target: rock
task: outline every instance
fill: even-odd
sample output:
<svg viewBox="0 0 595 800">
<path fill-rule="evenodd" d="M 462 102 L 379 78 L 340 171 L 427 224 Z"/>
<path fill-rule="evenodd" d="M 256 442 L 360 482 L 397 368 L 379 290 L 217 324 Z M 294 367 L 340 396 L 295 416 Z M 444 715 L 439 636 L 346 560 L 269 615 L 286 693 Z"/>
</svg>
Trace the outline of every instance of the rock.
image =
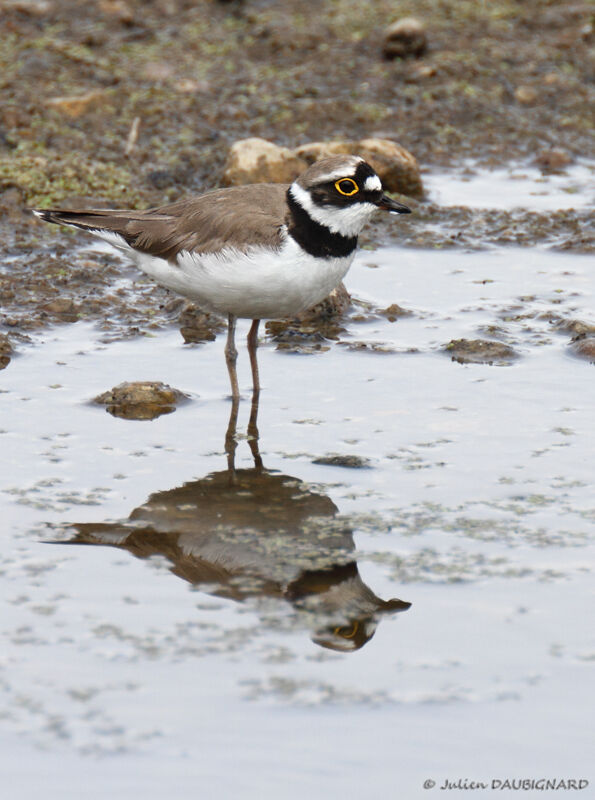
<svg viewBox="0 0 595 800">
<path fill-rule="evenodd" d="M 402 308 L 402 307 L 395 303 L 394 303 L 384 309 L 378 309 L 377 313 L 387 318 L 388 322 L 395 322 L 398 318 L 406 316 L 412 316 L 412 312 Z"/>
<path fill-rule="evenodd" d="M 521 85 L 515 90 L 514 95 L 516 101 L 524 105 L 532 105 L 538 100 L 538 92 L 532 86 Z"/>
<path fill-rule="evenodd" d="M 565 150 L 561 148 L 553 148 L 553 149 L 541 151 L 535 158 L 535 164 L 544 172 L 553 172 L 558 171 L 571 164 L 573 160 L 571 155 Z"/>
<path fill-rule="evenodd" d="M 4 369 L 10 362 L 13 351 L 9 338 L 6 334 L 0 334 L 0 369 Z"/>
<path fill-rule="evenodd" d="M 431 65 L 421 64 L 412 69 L 406 77 L 409 81 L 422 81 L 437 75 L 437 68 Z"/>
<path fill-rule="evenodd" d="M 322 158 L 338 154 L 353 154 L 361 156 L 376 170 L 386 190 L 420 198 L 423 194 L 423 187 L 418 163 L 414 156 L 404 148 L 392 140 L 376 138 L 367 138 L 357 141 L 342 140 L 326 142 L 315 142 L 300 146 L 294 150 L 295 155 L 310 164 Z"/>
<path fill-rule="evenodd" d="M 386 190 L 420 198 L 424 194 L 418 162 L 410 152 L 395 142 L 385 139 L 369 138 L 361 140 L 358 144 L 360 149 L 359 153 L 375 170 L 381 179 Z"/>
<path fill-rule="evenodd" d="M 573 353 L 579 357 L 587 359 L 591 363 L 595 363 L 595 333 L 581 333 L 572 340 L 570 347 Z"/>
<path fill-rule="evenodd" d="M 80 313 L 80 308 L 70 297 L 57 297 L 41 306 L 41 310 L 53 316 L 61 322 L 73 322 L 78 321 Z"/>
<path fill-rule="evenodd" d="M 296 318 L 300 323 L 310 323 L 327 321 L 342 316 L 349 308 L 351 304 L 351 297 L 343 283 L 341 283 L 322 301 L 311 308 L 298 314 Z"/>
<path fill-rule="evenodd" d="M 277 349 L 293 353 L 308 354 L 327 350 L 330 348 L 325 345 L 326 340 L 336 340 L 345 330 L 341 323 L 341 317 L 349 309 L 351 302 L 351 297 L 342 282 L 324 300 L 293 318 L 288 320 L 266 322 L 266 332 L 277 344 Z"/>
<path fill-rule="evenodd" d="M 204 312 L 191 305 L 183 310 L 179 317 L 180 331 L 185 343 L 202 343 L 215 340 L 218 333 L 225 330 L 226 326 L 219 316 Z"/>
<path fill-rule="evenodd" d="M 232 146 L 228 154 L 221 182 L 226 186 L 239 185 L 253 183 L 290 183 L 307 168 L 307 163 L 289 149 L 260 138 L 251 138 L 236 141 Z"/>
<path fill-rule="evenodd" d="M 205 80 L 196 80 L 185 78 L 173 82 L 172 87 L 177 92 L 184 94 L 207 93 L 210 88 L 209 82 Z"/>
<path fill-rule="evenodd" d="M 330 454 L 312 460 L 312 464 L 335 466 L 354 469 L 369 469 L 371 465 L 369 459 L 368 459 L 355 455 Z"/>
<path fill-rule="evenodd" d="M 554 327 L 558 330 L 565 332 L 574 334 L 576 339 L 582 335 L 595 335 L 595 324 L 587 323 L 577 319 L 560 319 L 554 323 Z"/>
<path fill-rule="evenodd" d="M 302 145 L 294 149 L 295 155 L 310 165 L 323 158 L 334 155 L 343 154 L 351 154 L 355 152 L 355 148 L 358 146 L 358 142 L 346 140 L 335 140 L 324 142 L 313 142 Z"/>
<path fill-rule="evenodd" d="M 100 0 L 99 5 L 100 10 L 107 16 L 111 17 L 124 25 L 129 26 L 133 24 L 134 20 L 133 12 L 129 5 L 123 0 Z"/>
<path fill-rule="evenodd" d="M 424 24 L 418 19 L 411 17 L 405 17 L 391 24 L 385 31 L 383 45 L 383 54 L 385 58 L 391 60 L 397 58 L 419 57 L 427 51 L 427 38 Z"/>
<path fill-rule="evenodd" d="M 394 354 L 398 352 L 394 346 L 380 343 L 381 342 L 368 342 L 360 340 L 340 341 L 338 344 L 344 347 L 349 351 L 354 352 L 361 352 L 379 354 L 381 355 Z"/>
<path fill-rule="evenodd" d="M 518 357 L 517 353 L 509 346 L 499 342 L 476 339 L 478 340 L 457 339 L 450 342 L 445 346 L 444 351 L 451 356 L 452 360 L 462 364 L 469 363 L 481 364 L 482 363 L 491 364 L 496 363 L 501 365 L 505 364 L 509 364 Z"/>
<path fill-rule="evenodd" d="M 45 101 L 45 105 L 53 108 L 72 118 L 77 118 L 101 105 L 105 100 L 108 94 L 107 90 L 96 89 L 80 95 L 65 97 L 57 97 L 51 98 Z"/>
<path fill-rule="evenodd" d="M 554 72 L 550 72 L 543 76 L 543 81 L 545 85 L 550 86 L 554 86 L 563 82 L 563 78 L 558 73 Z"/>
<path fill-rule="evenodd" d="M 139 420 L 151 420 L 163 414 L 172 413 L 179 404 L 189 398 L 184 393 L 160 382 L 152 382 L 125 382 L 96 397 L 93 402 L 97 404 L 105 405 L 108 412 L 117 417 Z"/>
</svg>

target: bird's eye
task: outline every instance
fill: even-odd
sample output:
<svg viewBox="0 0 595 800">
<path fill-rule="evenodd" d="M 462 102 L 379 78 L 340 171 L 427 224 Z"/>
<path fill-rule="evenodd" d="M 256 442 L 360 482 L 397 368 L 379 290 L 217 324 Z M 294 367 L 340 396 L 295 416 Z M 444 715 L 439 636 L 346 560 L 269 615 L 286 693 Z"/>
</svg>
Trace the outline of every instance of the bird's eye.
<svg viewBox="0 0 595 800">
<path fill-rule="evenodd" d="M 345 196 L 351 196 L 355 194 L 359 191 L 359 187 L 357 183 L 353 179 L 349 178 L 345 178 L 335 182 L 335 187 L 339 193 Z"/>
<path fill-rule="evenodd" d="M 334 634 L 346 639 L 350 639 L 354 637 L 357 632 L 360 624 L 356 621 L 350 626 L 339 626 L 334 629 Z"/>
</svg>

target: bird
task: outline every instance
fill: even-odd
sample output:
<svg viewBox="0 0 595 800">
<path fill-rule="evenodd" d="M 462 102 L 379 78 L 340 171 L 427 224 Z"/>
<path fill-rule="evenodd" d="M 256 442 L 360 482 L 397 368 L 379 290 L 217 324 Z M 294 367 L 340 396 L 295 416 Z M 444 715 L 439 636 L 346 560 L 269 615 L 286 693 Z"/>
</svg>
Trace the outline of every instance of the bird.
<svg viewBox="0 0 595 800">
<path fill-rule="evenodd" d="M 377 172 L 358 155 L 336 155 L 315 161 L 290 184 L 252 184 L 216 189 L 163 206 L 146 210 L 41 208 L 32 210 L 37 217 L 47 222 L 82 229 L 103 239 L 130 258 L 139 269 L 162 286 L 196 303 L 202 310 L 228 316 L 228 328 L 225 355 L 233 400 L 240 398 L 236 367 L 237 351 L 235 344 L 236 319 L 252 319 L 247 341 L 253 381 L 253 396 L 258 396 L 261 388 L 256 355 L 260 320 L 289 318 L 321 302 L 344 278 L 354 259 L 358 237 L 367 221 L 378 210 L 399 214 L 410 213 L 411 209 L 386 195 Z"/>
</svg>

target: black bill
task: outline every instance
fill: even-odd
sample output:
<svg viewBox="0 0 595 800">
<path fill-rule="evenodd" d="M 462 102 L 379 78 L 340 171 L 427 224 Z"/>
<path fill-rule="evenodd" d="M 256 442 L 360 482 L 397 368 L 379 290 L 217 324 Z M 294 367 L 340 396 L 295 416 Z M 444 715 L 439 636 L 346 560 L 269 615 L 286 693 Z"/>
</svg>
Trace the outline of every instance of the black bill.
<svg viewBox="0 0 595 800">
<path fill-rule="evenodd" d="M 377 206 L 381 209 L 386 210 L 392 213 L 411 213 L 411 209 L 404 205 L 395 201 L 388 196 L 384 194 L 381 199 L 377 202 Z"/>
</svg>

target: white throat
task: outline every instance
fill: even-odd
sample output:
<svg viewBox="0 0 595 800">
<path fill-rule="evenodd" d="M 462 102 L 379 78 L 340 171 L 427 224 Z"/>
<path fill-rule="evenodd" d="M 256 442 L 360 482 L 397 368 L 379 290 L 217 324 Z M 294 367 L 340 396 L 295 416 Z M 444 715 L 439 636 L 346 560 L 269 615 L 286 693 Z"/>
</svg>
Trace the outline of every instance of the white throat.
<svg viewBox="0 0 595 800">
<path fill-rule="evenodd" d="M 337 233 L 350 238 L 358 236 L 365 224 L 377 209 L 374 204 L 365 202 L 361 203 L 355 203 L 351 206 L 341 208 L 330 206 L 317 206 L 312 200 L 310 194 L 294 181 L 289 190 L 293 198 L 313 220 L 326 227 L 333 233 Z"/>
</svg>

